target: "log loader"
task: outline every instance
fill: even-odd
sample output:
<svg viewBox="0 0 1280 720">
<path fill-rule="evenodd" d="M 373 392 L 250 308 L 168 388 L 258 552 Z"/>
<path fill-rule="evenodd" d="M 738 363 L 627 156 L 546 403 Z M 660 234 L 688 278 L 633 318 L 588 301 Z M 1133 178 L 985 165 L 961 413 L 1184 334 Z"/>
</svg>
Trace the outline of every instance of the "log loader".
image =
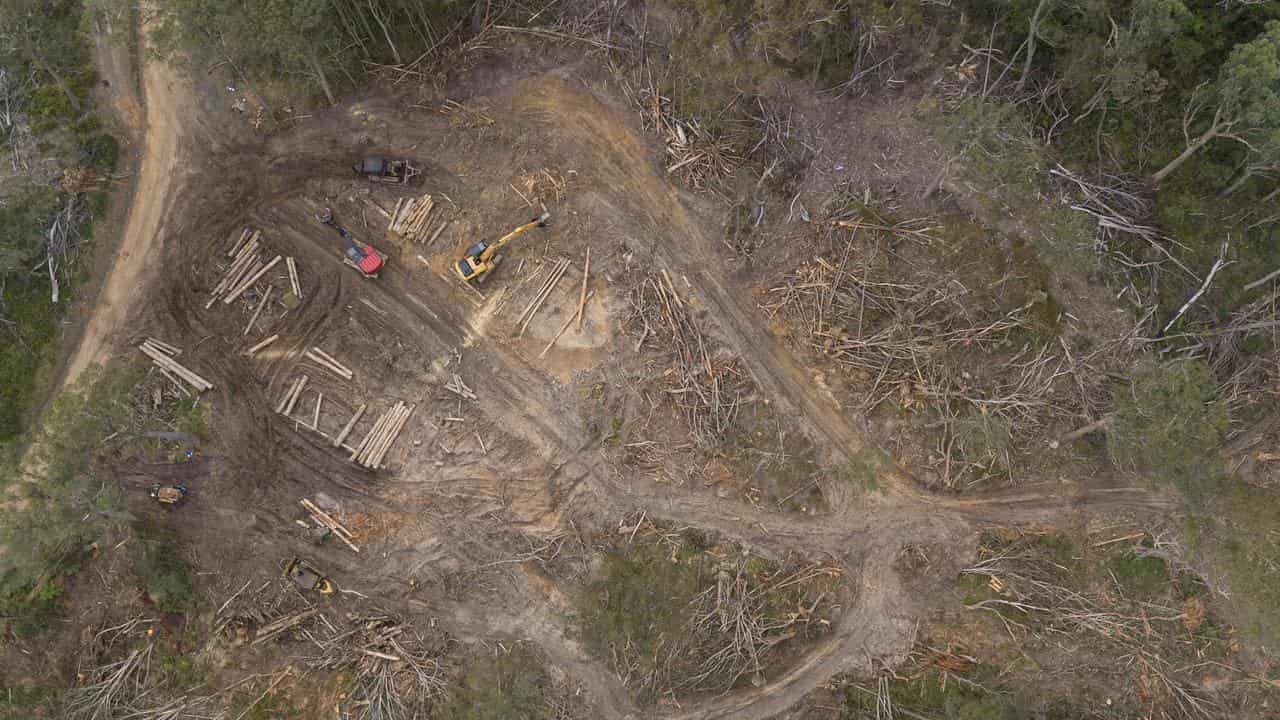
<svg viewBox="0 0 1280 720">
<path fill-rule="evenodd" d="M 347 230 L 335 222 L 331 210 L 326 208 L 317 218 L 321 223 L 334 228 L 345 242 L 343 259 L 344 263 L 356 269 L 366 278 L 376 278 L 387 260 L 387 256 L 369 245 L 358 240 Z"/>
<path fill-rule="evenodd" d="M 353 166 L 353 170 L 373 182 L 396 184 L 407 184 L 422 171 L 407 160 L 393 160 L 378 156 L 367 156 Z"/>
<path fill-rule="evenodd" d="M 175 506 L 181 504 L 185 498 L 187 493 L 185 486 L 181 485 L 169 485 L 153 484 L 149 490 L 149 496 L 160 504 Z"/>
<path fill-rule="evenodd" d="M 498 253 L 507 243 L 536 227 L 545 227 L 550 216 L 549 212 L 543 212 L 541 215 L 516 228 L 492 243 L 481 240 L 468 248 L 462 258 L 454 266 L 455 273 L 466 283 L 474 279 L 483 280 L 486 274 L 494 269 L 500 261 Z"/>
</svg>

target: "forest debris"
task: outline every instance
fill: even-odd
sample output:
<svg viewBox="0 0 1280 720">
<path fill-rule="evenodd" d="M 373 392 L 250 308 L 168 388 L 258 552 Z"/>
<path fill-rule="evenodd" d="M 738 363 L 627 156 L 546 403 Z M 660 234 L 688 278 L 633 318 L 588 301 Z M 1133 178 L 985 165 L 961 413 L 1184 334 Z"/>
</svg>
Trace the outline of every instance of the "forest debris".
<svg viewBox="0 0 1280 720">
<path fill-rule="evenodd" d="M 277 333 L 254 345 L 246 351 L 246 355 L 251 357 L 258 352 L 276 341 L 280 337 Z"/>
<path fill-rule="evenodd" d="M 437 239 L 451 222 L 446 220 L 447 221 L 442 222 L 431 235 L 426 244 L 429 246 L 433 245 Z"/>
<path fill-rule="evenodd" d="M 367 408 L 367 404 L 361 404 L 341 431 L 333 441 L 333 447 L 339 447 L 347 437 L 356 424 L 363 415 Z"/>
<path fill-rule="evenodd" d="M 517 322 L 520 326 L 520 331 L 518 336 L 522 337 L 528 326 L 539 309 L 553 291 L 570 264 L 568 260 L 560 260 L 531 302 L 526 307 Z"/>
<path fill-rule="evenodd" d="M 345 544 L 356 553 L 360 552 L 359 548 L 353 543 L 354 537 L 350 531 L 307 498 L 302 498 L 299 502 L 311 515 L 316 521 L 327 527 Z"/>
<path fill-rule="evenodd" d="M 275 286 L 268 285 L 256 309 L 255 309 L 244 330 L 241 335 L 246 337 L 253 328 L 255 323 L 259 317 L 267 303 Z"/>
<path fill-rule="evenodd" d="M 314 346 L 305 352 L 306 357 L 322 367 L 347 380 L 353 379 L 353 372 L 319 348 Z"/>
<path fill-rule="evenodd" d="M 319 608 L 312 607 L 295 614 L 287 616 L 260 628 L 250 644 L 255 646 L 274 638 L 289 630 L 298 626 L 315 616 L 320 612 Z"/>
<path fill-rule="evenodd" d="M 583 277 L 580 297 L 580 301 L 577 313 L 577 326 L 576 331 L 581 334 L 584 315 L 585 306 L 587 299 L 587 290 L 589 278 L 590 262 L 590 246 L 587 246 L 584 264 Z"/>
<path fill-rule="evenodd" d="M 472 400 L 476 400 L 478 396 L 466 385 L 458 374 L 454 373 L 451 379 L 445 386 L 446 389 L 464 398 Z"/>
<path fill-rule="evenodd" d="M 543 358 L 555 344 L 574 321 L 576 316 L 570 315 L 556 334 L 547 344 L 539 354 L 539 358 Z M 584 307 L 586 301 L 590 300 L 596 292 L 593 290 L 584 296 L 581 302 Z M 580 318 L 581 308 L 580 306 L 578 318 Z"/>
<path fill-rule="evenodd" d="M 295 260 L 292 256 L 286 257 L 286 263 L 292 291 L 295 297 L 301 299 L 302 295 L 300 285 L 299 276 Z"/>
</svg>

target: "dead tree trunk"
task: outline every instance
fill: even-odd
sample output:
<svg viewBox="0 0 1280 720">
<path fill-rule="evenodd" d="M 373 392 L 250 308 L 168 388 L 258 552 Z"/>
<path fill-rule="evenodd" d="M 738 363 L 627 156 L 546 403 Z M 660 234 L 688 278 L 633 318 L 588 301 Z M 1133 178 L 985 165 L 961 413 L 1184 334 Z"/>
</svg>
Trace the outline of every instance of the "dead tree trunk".
<svg viewBox="0 0 1280 720">
<path fill-rule="evenodd" d="M 319 60 L 314 54 L 310 54 L 308 57 L 313 70 L 329 104 L 336 105 L 336 99 L 323 68 Z"/>
<path fill-rule="evenodd" d="M 1015 87 L 1016 92 L 1022 92 L 1029 77 L 1035 52 L 1038 33 L 1038 26 L 1043 13 L 1049 5 L 1052 0 L 1040 0 L 1030 21 L 1027 42 L 1027 51 L 1024 61 L 1023 71 Z"/>
</svg>

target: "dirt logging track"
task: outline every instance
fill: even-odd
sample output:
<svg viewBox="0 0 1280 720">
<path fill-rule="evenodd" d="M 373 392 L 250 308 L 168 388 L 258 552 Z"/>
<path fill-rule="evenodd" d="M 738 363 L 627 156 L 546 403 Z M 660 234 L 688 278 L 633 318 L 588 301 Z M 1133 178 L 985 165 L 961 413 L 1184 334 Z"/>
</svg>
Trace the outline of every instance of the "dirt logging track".
<svg viewBox="0 0 1280 720">
<path fill-rule="evenodd" d="M 1122 518 L 1161 504 L 1144 493 L 1071 484 L 1027 485 L 1010 494 L 959 498 L 929 495 L 890 463 L 880 468 L 878 492 L 842 491 L 837 476 L 867 442 L 854 420 L 816 391 L 810 371 L 772 334 L 754 306 L 750 284 L 721 261 L 720 227 L 705 202 L 676 186 L 619 94 L 568 69 L 503 78 L 479 92 L 448 86 L 442 98 L 413 106 L 381 94 L 355 98 L 263 141 L 197 126 L 185 131 L 182 152 L 192 157 L 167 203 L 163 265 L 125 340 L 156 336 L 184 348 L 183 361 L 211 382 L 206 474 L 190 481 L 191 503 L 166 519 L 213 576 L 212 598 L 226 597 L 251 577 L 273 577 L 293 554 L 312 558 L 347 592 L 316 601 L 352 608 L 371 598 L 423 626 L 440 627 L 460 640 L 527 639 L 586 696 L 593 717 L 764 718 L 778 716 L 837 673 L 893 666 L 912 648 L 918 620 L 932 610 L 931 590 L 970 557 L 982 525 Z M 646 521 L 695 528 L 773 560 L 793 555 L 839 567 L 844 582 L 830 629 L 808 645 L 796 644 L 758 686 L 646 710 L 636 706 L 607 662 L 589 656 L 577 639 L 572 598 L 590 573 L 593 549 Z M 764 409 L 811 448 L 827 492 L 822 511 L 792 512 L 724 489 L 733 484 L 677 481 L 683 456 L 672 450 L 667 467 L 651 472 L 633 454 L 689 436 L 671 396 L 647 393 L 642 381 L 675 370 L 662 335 L 636 324 L 632 290 L 654 278 L 668 279 L 664 292 L 705 332 L 706 364 L 734 368 L 742 407 Z M 292 299 L 283 261 L 234 303 L 204 307 L 231 260 L 225 255 L 246 226 L 260 231 L 265 260 L 277 254 L 296 259 L 302 297 Z M 545 203 L 552 224 L 512 243 L 492 278 L 471 292 L 449 274 L 447 264 L 475 239 L 496 237 L 535 215 Z M 360 467 L 331 442 L 359 406 L 369 406 L 345 442 L 354 446 L 397 401 L 416 408 L 378 472 Z M 321 497 L 354 533 L 359 555 L 333 541 L 314 547 L 299 532 L 300 499 Z M 340 239 L 315 218 L 327 206 L 337 222 L 390 256 L 381 277 L 367 280 L 340 262 Z M 425 193 L 435 200 L 432 226 L 449 221 L 435 240 L 414 242 L 385 232 L 398 199 Z M 412 158 L 425 166 L 410 188 L 371 184 L 353 176 L 349 164 L 366 152 Z M 557 259 L 571 265 L 523 333 L 518 321 Z M 581 333 L 572 325 L 544 355 L 543 351 L 578 308 L 587 246 L 591 277 Z M 928 549 L 932 578 L 903 571 L 898 559 L 908 546 Z M 354 371 L 349 382 L 305 357 L 316 346 Z M 275 412 L 287 389 L 303 374 L 309 379 L 290 418 Z M 552 542 L 568 549 L 553 562 L 531 551 Z M 253 329 L 244 332 L 268 285 L 274 289 Z M 244 351 L 272 334 L 280 338 L 250 358 Z M 650 427 L 612 442 L 611 428 Z M 457 377 L 476 399 L 449 390 Z M 307 428 L 322 394 L 318 428 Z"/>
</svg>

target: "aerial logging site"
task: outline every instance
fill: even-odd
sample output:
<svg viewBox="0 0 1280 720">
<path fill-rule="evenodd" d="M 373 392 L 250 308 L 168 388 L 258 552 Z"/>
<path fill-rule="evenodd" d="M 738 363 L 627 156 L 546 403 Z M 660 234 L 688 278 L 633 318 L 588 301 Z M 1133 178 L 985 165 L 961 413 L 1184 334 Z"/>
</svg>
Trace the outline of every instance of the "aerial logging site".
<svg viewBox="0 0 1280 720">
<path fill-rule="evenodd" d="M 0 0 L 0 558 L 0 720 L 1268 720 L 1280 713 L 1280 1 L 1231 0 Z"/>
</svg>

